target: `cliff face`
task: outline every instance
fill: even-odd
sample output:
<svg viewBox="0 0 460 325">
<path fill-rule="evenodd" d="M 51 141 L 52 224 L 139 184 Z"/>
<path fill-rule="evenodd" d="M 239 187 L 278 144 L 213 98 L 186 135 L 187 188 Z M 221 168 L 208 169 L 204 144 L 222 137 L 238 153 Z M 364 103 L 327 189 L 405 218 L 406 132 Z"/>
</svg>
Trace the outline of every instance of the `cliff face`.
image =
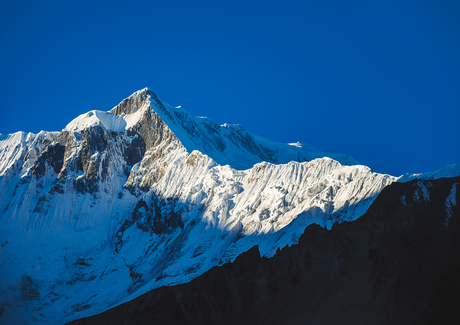
<svg viewBox="0 0 460 325">
<path fill-rule="evenodd" d="M 296 245 L 278 250 L 272 258 L 260 257 L 257 246 L 239 256 L 234 262 L 215 267 L 188 283 L 170 287 L 161 287 L 124 304 L 98 315 L 72 322 L 73 325 L 92 324 L 457 324 L 460 320 L 458 309 L 460 305 L 460 211 L 456 204 L 460 199 L 458 189 L 460 177 L 427 181 L 416 180 L 406 183 L 394 183 L 384 189 L 375 200 L 365 215 L 355 221 L 335 224 L 330 231 L 317 225 L 308 226 Z"/>
</svg>

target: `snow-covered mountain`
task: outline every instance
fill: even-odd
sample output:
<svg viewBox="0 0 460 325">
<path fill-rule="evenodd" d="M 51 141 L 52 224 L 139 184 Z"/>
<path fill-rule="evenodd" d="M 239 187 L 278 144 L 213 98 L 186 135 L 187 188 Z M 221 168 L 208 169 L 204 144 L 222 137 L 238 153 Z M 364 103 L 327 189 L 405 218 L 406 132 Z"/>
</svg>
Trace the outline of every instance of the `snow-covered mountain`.
<svg viewBox="0 0 460 325">
<path fill-rule="evenodd" d="M 272 256 L 278 248 L 296 243 L 307 225 L 315 223 L 330 229 L 333 223 L 358 219 L 384 187 L 399 179 L 392 176 L 373 172 L 349 156 L 324 152 L 309 145 L 276 143 L 251 134 L 238 125 L 218 125 L 206 118 L 191 117 L 186 111 L 164 103 L 148 88 L 135 93 L 108 112 L 91 111 L 74 119 L 61 132 L 19 133 L 0 137 L 0 306 L 3 310 L 0 320 L 13 323 L 58 324 L 97 313 L 130 300 L 157 287 L 187 282 L 215 266 L 232 260 L 257 244 L 262 255 Z"/>
<path fill-rule="evenodd" d="M 395 182 L 385 188 L 377 197 L 364 215 L 355 221 L 334 225 L 330 231 L 314 224 L 307 227 L 297 243 L 279 250 L 272 258 L 261 258 L 257 245 L 238 256 L 235 261 L 212 269 L 185 284 L 158 288 L 128 302 L 97 315 L 76 320 L 68 325 L 140 325 L 163 324 L 212 325 L 216 324 L 239 325 L 369 324 L 415 325 L 459 324 L 460 282 L 458 275 L 460 271 L 460 210 L 456 204 L 460 199 L 460 177 L 435 180 L 417 180 L 403 183 Z"/>
</svg>

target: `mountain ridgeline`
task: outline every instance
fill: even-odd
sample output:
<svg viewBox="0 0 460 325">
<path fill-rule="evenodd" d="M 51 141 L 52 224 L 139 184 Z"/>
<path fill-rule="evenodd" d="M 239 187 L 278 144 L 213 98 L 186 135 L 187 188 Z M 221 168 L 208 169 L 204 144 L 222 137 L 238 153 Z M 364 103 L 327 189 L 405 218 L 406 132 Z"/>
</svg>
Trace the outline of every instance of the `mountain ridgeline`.
<svg viewBox="0 0 460 325">
<path fill-rule="evenodd" d="M 212 269 L 188 283 L 171 287 L 162 287 L 145 294 L 127 303 L 95 316 L 75 321 L 70 325 L 109 324 L 139 325 L 148 324 L 386 324 L 459 324 L 458 309 L 460 305 L 460 257 L 460 211 L 452 202 L 460 200 L 458 189 L 460 178 L 451 178 L 432 181 L 414 181 L 407 183 L 394 183 L 383 190 L 364 215 L 355 221 L 334 225 L 330 231 L 315 224 L 308 226 L 297 244 L 281 249 L 271 258 L 261 257 L 257 246 L 242 254 L 233 262 Z"/>
<path fill-rule="evenodd" d="M 0 323 L 63 324 L 73 320 L 97 314 L 132 300 L 152 290 L 177 290 L 172 286 L 202 281 L 200 275 L 218 272 L 216 268 L 231 269 L 229 261 L 241 266 L 240 260 L 257 255 L 253 263 L 271 263 L 290 250 L 297 251 L 302 245 L 285 248 L 316 235 L 307 229 L 314 229 L 326 237 L 362 216 L 382 190 L 398 180 L 433 179 L 460 174 L 459 165 L 453 165 L 432 174 L 406 175 L 402 178 L 374 172 L 348 155 L 325 152 L 306 144 L 281 144 L 259 137 L 236 125 L 218 125 L 209 119 L 190 116 L 185 110 L 165 104 L 150 90 L 146 88 L 136 92 L 109 111 L 92 110 L 75 118 L 61 132 L 16 133 L 0 137 Z M 180 305 L 186 322 L 197 322 L 184 307 Z M 452 215 L 456 214 L 456 191 L 449 202 Z M 418 194 L 425 200 L 426 191 Z M 254 253 L 255 245 L 262 258 Z M 229 289 L 233 284 L 222 281 Z M 321 267 L 328 272 L 328 264 Z"/>
</svg>

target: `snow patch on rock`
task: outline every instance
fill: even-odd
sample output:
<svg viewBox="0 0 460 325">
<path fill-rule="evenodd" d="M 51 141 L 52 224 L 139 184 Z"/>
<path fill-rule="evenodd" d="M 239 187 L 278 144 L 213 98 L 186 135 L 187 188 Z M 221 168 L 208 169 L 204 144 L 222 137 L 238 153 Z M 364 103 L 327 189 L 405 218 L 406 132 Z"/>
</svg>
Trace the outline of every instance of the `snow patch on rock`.
<svg viewBox="0 0 460 325">
<path fill-rule="evenodd" d="M 451 191 L 449 195 L 446 200 L 446 217 L 445 226 L 447 227 L 449 223 L 450 218 L 453 216 L 453 209 L 456 205 L 457 204 L 456 199 L 456 195 L 457 187 L 458 183 L 455 183 L 452 187 Z"/>
<path fill-rule="evenodd" d="M 430 180 L 437 179 L 445 177 L 455 177 L 460 176 L 460 164 L 451 164 L 433 172 L 410 174 L 408 173 L 403 175 L 398 178 L 398 182 L 406 182 L 410 181 L 414 179 L 426 180 Z"/>
</svg>

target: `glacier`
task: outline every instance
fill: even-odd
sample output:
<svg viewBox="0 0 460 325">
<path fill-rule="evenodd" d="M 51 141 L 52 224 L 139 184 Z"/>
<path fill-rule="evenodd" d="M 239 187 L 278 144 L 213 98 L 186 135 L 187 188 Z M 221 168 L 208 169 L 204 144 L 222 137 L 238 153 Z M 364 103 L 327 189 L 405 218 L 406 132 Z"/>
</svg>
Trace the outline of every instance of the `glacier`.
<svg viewBox="0 0 460 325">
<path fill-rule="evenodd" d="M 218 125 L 208 118 L 193 117 L 180 107 L 174 108 L 163 102 L 149 88 L 134 93 L 108 112 L 94 110 L 76 117 L 61 132 L 19 133 L 0 136 L 0 305 L 4 311 L 0 318 L 1 322 L 29 324 L 62 324 L 72 320 L 102 312 L 158 287 L 187 282 L 215 266 L 232 261 L 240 254 L 257 244 L 262 255 L 273 256 L 278 249 L 296 243 L 306 226 L 315 223 L 329 229 L 336 223 L 355 220 L 365 213 L 369 206 L 384 187 L 403 178 L 375 172 L 359 163 L 351 156 L 326 152 L 306 144 L 282 144 L 259 137 L 236 125 Z M 439 171 L 434 177 L 443 177 Z"/>
</svg>

